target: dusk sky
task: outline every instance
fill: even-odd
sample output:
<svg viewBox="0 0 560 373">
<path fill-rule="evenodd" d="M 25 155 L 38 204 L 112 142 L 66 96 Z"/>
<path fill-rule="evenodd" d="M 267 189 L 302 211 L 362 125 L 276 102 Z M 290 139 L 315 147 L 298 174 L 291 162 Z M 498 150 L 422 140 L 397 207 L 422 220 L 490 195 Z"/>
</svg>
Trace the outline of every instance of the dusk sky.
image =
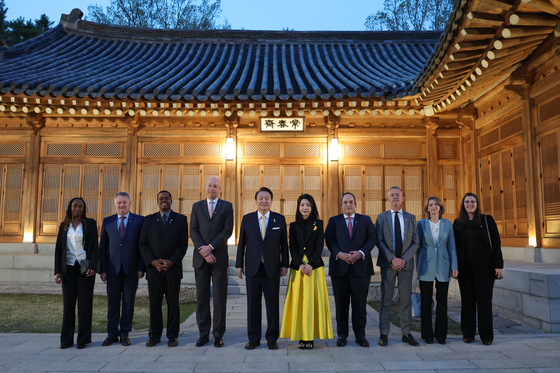
<svg viewBox="0 0 560 373">
<path fill-rule="evenodd" d="M 280 1 L 262 0 L 222 0 L 222 13 L 219 23 L 223 23 L 224 17 L 227 18 L 233 29 L 266 30 L 281 30 L 285 28 L 293 29 L 297 31 L 312 30 L 366 30 L 364 25 L 367 15 L 374 13 L 382 8 L 383 0 L 285 0 Z M 22 16 L 27 19 L 37 19 L 41 14 L 46 13 L 50 20 L 58 24 L 61 14 L 69 14 L 73 8 L 80 8 L 87 17 L 87 6 L 95 3 L 104 7 L 110 4 L 110 0 L 25 0 L 4 0 L 8 9 L 7 19 L 11 20 Z"/>
</svg>

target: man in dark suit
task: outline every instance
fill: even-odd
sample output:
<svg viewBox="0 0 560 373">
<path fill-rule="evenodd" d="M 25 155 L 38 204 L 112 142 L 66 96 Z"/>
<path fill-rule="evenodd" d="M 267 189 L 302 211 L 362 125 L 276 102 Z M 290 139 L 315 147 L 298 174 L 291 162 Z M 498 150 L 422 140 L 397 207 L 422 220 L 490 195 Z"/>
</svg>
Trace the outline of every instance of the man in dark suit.
<svg viewBox="0 0 560 373">
<path fill-rule="evenodd" d="M 122 346 L 130 346 L 131 342 L 128 335 L 132 328 L 132 321 L 134 313 L 134 303 L 139 279 L 143 277 L 145 266 L 140 254 L 138 242 L 144 217 L 130 213 L 131 200 L 127 192 L 120 192 L 115 195 L 114 202 L 117 214 L 105 218 L 102 225 L 100 239 L 100 264 L 102 281 L 107 284 L 107 299 L 108 303 L 107 324 L 108 337 L 102 342 L 102 346 L 108 346 L 119 341 L 119 335 Z M 121 299 L 122 301 L 122 317 L 121 314 Z"/>
<path fill-rule="evenodd" d="M 158 193 L 157 200 L 159 211 L 151 215 L 145 217 L 140 239 L 140 250 L 147 268 L 146 277 L 148 281 L 148 285 L 150 304 L 150 322 L 149 339 L 146 343 L 146 347 L 153 347 L 159 343 L 163 331 L 162 308 L 162 301 L 165 294 L 168 310 L 167 329 L 168 347 L 174 347 L 178 345 L 179 326 L 180 315 L 179 302 L 180 284 L 183 276 L 182 261 L 186 253 L 188 242 L 188 228 L 187 217 L 171 210 L 172 198 L 170 192 L 163 190 Z"/>
<path fill-rule="evenodd" d="M 243 217 L 240 230 L 236 262 L 237 274 L 242 280 L 244 271 L 246 276 L 248 332 L 249 341 L 244 348 L 250 351 L 260 345 L 261 333 L 261 305 L 263 293 L 265 298 L 267 318 L 267 329 L 265 335 L 269 349 L 274 350 L 278 349 L 277 340 L 280 332 L 279 323 L 279 291 L 280 277 L 285 275 L 289 264 L 286 221 L 283 215 L 270 211 L 273 200 L 273 194 L 270 189 L 263 187 L 254 194 L 258 210 Z"/>
<path fill-rule="evenodd" d="M 399 187 L 395 186 L 388 191 L 388 199 L 391 209 L 378 215 L 376 223 L 378 239 L 377 246 L 379 250 L 377 265 L 381 268 L 381 299 L 379 319 L 380 338 L 378 344 L 382 346 L 387 346 L 390 327 L 390 311 L 396 278 L 399 277 L 398 286 L 400 305 L 400 313 L 402 341 L 413 346 L 419 346 L 419 344 L 410 333 L 411 317 L 411 294 L 414 265 L 414 257 L 419 247 L 419 241 L 417 231 L 417 222 L 415 216 L 402 210 L 402 205 L 404 201 L 404 196 L 402 191 Z"/>
<path fill-rule="evenodd" d="M 376 230 L 369 216 L 354 213 L 357 206 L 354 194 L 348 192 L 343 194 L 341 201 L 342 214 L 330 218 L 325 231 L 326 244 L 330 252 L 329 271 L 331 278 L 335 302 L 338 340 L 336 345 L 341 347 L 346 345 L 349 332 L 349 312 L 350 302 L 352 305 L 352 323 L 356 343 L 363 347 L 369 347 L 369 343 L 365 337 L 365 330 L 367 315 L 366 305 L 371 277 L 374 273 L 371 252 L 377 240 Z"/>
<path fill-rule="evenodd" d="M 233 208 L 231 203 L 218 198 L 221 190 L 221 184 L 219 179 L 215 177 L 210 177 L 207 182 L 205 188 L 207 198 L 194 204 L 192 208 L 190 229 L 192 241 L 194 245 L 193 262 L 195 273 L 197 296 L 197 308 L 196 312 L 199 336 L 196 346 L 200 347 L 209 342 L 209 335 L 211 323 L 210 306 L 210 279 L 212 279 L 213 290 L 214 320 L 213 334 L 215 347 L 223 347 L 223 336 L 225 332 L 229 258 L 227 244 L 227 240 L 231 236 L 233 228 Z"/>
</svg>

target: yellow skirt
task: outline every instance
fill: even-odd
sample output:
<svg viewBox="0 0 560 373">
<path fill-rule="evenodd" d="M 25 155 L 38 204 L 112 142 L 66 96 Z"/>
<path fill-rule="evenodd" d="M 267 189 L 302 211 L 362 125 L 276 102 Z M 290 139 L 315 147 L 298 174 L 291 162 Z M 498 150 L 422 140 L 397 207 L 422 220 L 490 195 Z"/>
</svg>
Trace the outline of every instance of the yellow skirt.
<svg viewBox="0 0 560 373">
<path fill-rule="evenodd" d="M 314 339 L 333 339 L 332 323 L 329 298 L 326 282 L 324 267 L 320 267 L 311 271 L 311 276 L 306 276 L 299 270 L 290 269 L 289 283 L 284 308 L 280 338 L 289 338 L 293 341 L 299 340 L 310 341 Z"/>
</svg>

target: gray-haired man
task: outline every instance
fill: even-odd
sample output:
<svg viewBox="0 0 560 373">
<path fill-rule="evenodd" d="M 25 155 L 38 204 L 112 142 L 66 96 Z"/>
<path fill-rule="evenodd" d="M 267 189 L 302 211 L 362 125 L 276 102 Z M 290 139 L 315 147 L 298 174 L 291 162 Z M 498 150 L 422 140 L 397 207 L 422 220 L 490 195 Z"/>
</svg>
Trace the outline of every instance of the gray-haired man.
<svg viewBox="0 0 560 373">
<path fill-rule="evenodd" d="M 120 192 L 115 195 L 114 202 L 117 214 L 105 218 L 102 225 L 99 245 L 100 255 L 101 278 L 107 285 L 107 298 L 108 302 L 107 325 L 108 337 L 102 342 L 102 346 L 107 346 L 117 342 L 119 337 L 122 345 L 127 346 L 131 344 L 128 334 L 132 327 L 132 321 L 134 313 L 134 303 L 139 279 L 143 277 L 145 270 L 145 266 L 139 250 L 139 239 L 144 217 L 130 213 L 131 200 L 127 192 Z M 121 300 L 122 302 L 122 315 L 121 312 Z"/>
</svg>

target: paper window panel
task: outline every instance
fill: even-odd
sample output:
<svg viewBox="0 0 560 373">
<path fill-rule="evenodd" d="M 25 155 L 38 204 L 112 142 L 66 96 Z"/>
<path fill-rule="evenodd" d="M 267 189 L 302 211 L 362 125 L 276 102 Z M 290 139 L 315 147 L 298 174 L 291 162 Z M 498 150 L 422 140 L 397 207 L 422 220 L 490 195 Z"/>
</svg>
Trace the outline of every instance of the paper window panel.
<svg viewBox="0 0 560 373">
<path fill-rule="evenodd" d="M 4 200 L 4 205 L 3 209 L 4 211 L 3 222 L 19 222 L 21 218 L 22 187 L 23 183 L 23 165 L 7 165 L 6 168 L 4 192 L 5 193 Z"/>
<path fill-rule="evenodd" d="M 365 209 L 364 213 L 372 218 L 375 223 L 376 216 L 384 210 L 384 202 L 381 200 L 385 198 L 383 191 L 383 166 L 366 166 L 364 170 L 365 180 L 364 184 L 365 194 Z"/>
<path fill-rule="evenodd" d="M 243 202 L 243 215 L 256 210 L 256 206 L 254 196 L 260 187 L 260 178 L 261 174 L 260 170 L 260 166 L 244 166 L 242 178 L 243 184 L 242 198 Z"/>
<path fill-rule="evenodd" d="M 103 173 L 102 196 L 101 219 L 116 213 L 114 202 L 115 195 L 119 192 L 121 170 L 120 166 L 109 166 L 105 165 L 107 166 L 103 166 Z"/>
<path fill-rule="evenodd" d="M 304 166 L 304 179 L 303 192 L 311 195 L 314 199 L 318 209 L 319 216 L 321 216 L 322 206 L 322 191 L 321 182 L 322 168 L 319 166 Z"/>
<path fill-rule="evenodd" d="M 61 208 L 60 204 L 61 190 L 62 165 L 48 165 L 44 165 L 44 174 L 43 195 L 42 218 L 43 221 L 51 222 L 55 222 L 59 221 L 59 211 Z M 64 206 L 64 211 L 66 210 L 66 206 Z"/>
<path fill-rule="evenodd" d="M 157 200 L 157 194 L 160 190 L 160 166 L 144 166 L 142 176 L 142 209 L 141 213 L 144 215 L 152 214 L 158 211 Z"/>
<path fill-rule="evenodd" d="M 83 190 L 82 195 L 87 205 L 88 212 L 88 216 L 97 220 L 98 207 L 99 199 L 100 173 L 101 169 L 99 165 L 84 165 L 83 182 Z"/>
<path fill-rule="evenodd" d="M 503 219 L 502 198 L 501 191 L 500 162 L 500 154 L 495 154 L 490 157 L 491 178 L 492 192 L 492 214 L 495 220 L 499 221 Z"/>
<path fill-rule="evenodd" d="M 341 193 L 352 193 L 356 198 L 357 207 L 356 211 L 363 214 L 362 207 L 362 198 L 363 194 L 362 187 L 362 166 L 345 166 L 344 171 L 344 189 Z"/>
<path fill-rule="evenodd" d="M 513 148 L 514 178 L 514 185 L 516 205 L 517 219 L 527 219 L 527 203 L 526 188 L 525 159 L 525 154 L 524 145 Z"/>
<path fill-rule="evenodd" d="M 513 188 L 512 158 L 512 154 L 511 150 L 507 150 L 500 153 L 502 169 L 502 179 L 503 201 L 503 211 L 505 220 L 511 220 L 515 219 L 515 215 L 514 210 L 515 210 L 514 201 L 515 200 Z"/>
<path fill-rule="evenodd" d="M 183 199 L 181 209 L 182 214 L 189 216 L 189 225 L 190 223 L 190 217 L 192 210 L 193 204 L 200 200 L 204 198 L 205 193 L 201 199 L 200 178 L 200 166 L 188 165 L 190 166 L 183 166 L 183 174 L 182 197 Z M 205 183 L 203 189 L 203 191 L 205 187 Z"/>
<path fill-rule="evenodd" d="M 404 174 L 405 198 L 405 203 L 406 211 L 414 215 L 419 219 L 421 219 L 423 215 L 423 209 L 422 180 L 422 168 L 419 166 L 403 167 Z"/>
<path fill-rule="evenodd" d="M 479 200 L 482 205 L 481 210 L 482 213 L 492 215 L 492 197 L 491 190 L 490 169 L 489 158 L 487 157 L 480 160 L 480 171 L 481 191 L 481 195 L 479 196 Z"/>
</svg>

